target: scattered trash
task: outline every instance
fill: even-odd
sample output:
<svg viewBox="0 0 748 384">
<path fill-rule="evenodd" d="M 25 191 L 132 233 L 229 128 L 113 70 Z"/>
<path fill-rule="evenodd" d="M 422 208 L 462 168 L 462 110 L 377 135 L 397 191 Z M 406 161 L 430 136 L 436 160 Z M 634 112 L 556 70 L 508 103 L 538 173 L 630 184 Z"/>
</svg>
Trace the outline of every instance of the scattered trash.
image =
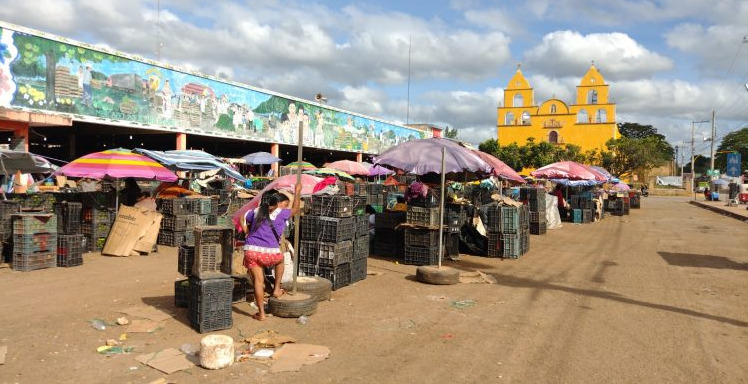
<svg viewBox="0 0 748 384">
<path fill-rule="evenodd" d="M 330 354 L 330 347 L 306 344 L 285 344 L 275 352 L 273 359 L 276 361 L 272 364 L 270 372 L 288 372 L 299 371 L 303 365 L 315 364 L 328 358 Z"/>
<path fill-rule="evenodd" d="M 143 320 L 137 319 L 132 321 L 132 322 L 127 329 L 127 333 L 151 333 L 163 327 L 162 323 L 150 320 Z"/>
<path fill-rule="evenodd" d="M 469 308 L 475 306 L 477 303 L 473 300 L 461 300 L 459 301 L 452 301 L 450 304 L 451 307 L 459 310 Z"/>
<path fill-rule="evenodd" d="M 111 346 L 104 345 L 97 348 L 97 352 L 100 353 L 101 353 L 110 349 L 111 349 Z"/>
<path fill-rule="evenodd" d="M 134 349 L 134 347 L 120 347 L 102 346 L 97 349 L 98 353 L 104 354 L 108 356 L 110 355 L 121 354 L 127 354 L 131 353 Z"/>
<path fill-rule="evenodd" d="M 200 344 L 200 365 L 205 368 L 213 370 L 221 369 L 232 365 L 234 361 L 235 352 L 233 339 L 229 336 L 225 335 L 209 335 L 202 338 Z"/>
<path fill-rule="evenodd" d="M 149 384 L 166 384 L 168 383 L 166 379 L 164 378 L 161 378 L 157 379 L 148 383 Z"/>
<path fill-rule="evenodd" d="M 476 283 L 480 284 L 484 283 L 491 284 L 497 284 L 498 282 L 496 278 L 483 272 L 478 270 L 474 272 L 460 272 L 460 278 L 459 276 L 460 283 Z"/>
<path fill-rule="evenodd" d="M 130 371 L 135 371 L 139 369 L 140 368 L 136 366 L 132 366 L 127 369 Z"/>
<path fill-rule="evenodd" d="M 295 343 L 296 340 L 286 335 L 282 335 L 275 331 L 265 331 L 255 334 L 250 338 L 243 341 L 250 344 L 253 348 L 257 349 L 264 348 L 276 348 L 288 343 Z"/>
<path fill-rule="evenodd" d="M 6 346 L 0 346 L 0 365 L 4 365 L 8 349 L 8 347 Z"/>
<path fill-rule="evenodd" d="M 443 340 L 450 340 L 454 338 L 455 337 L 451 334 L 445 334 L 441 335 L 441 337 Z"/>
<path fill-rule="evenodd" d="M 189 360 L 185 354 L 173 347 L 153 353 L 136 356 L 136 360 L 141 363 L 149 366 L 166 374 L 171 374 L 178 371 L 190 369 L 196 365 L 193 362 Z"/>
<path fill-rule="evenodd" d="M 151 320 L 156 321 L 163 321 L 169 319 L 174 316 L 152 306 L 136 306 L 122 310 L 118 312 L 126 314 L 132 317 L 137 317 Z"/>
<path fill-rule="evenodd" d="M 258 350 L 252 354 L 252 357 L 257 358 L 268 358 L 272 357 L 275 353 L 275 350 L 271 349 L 262 349 Z"/>
<path fill-rule="evenodd" d="M 106 341 L 106 345 L 111 347 L 118 346 L 119 344 L 119 342 L 113 339 L 109 339 Z"/>
<path fill-rule="evenodd" d="M 120 333 L 119 340 L 122 341 L 127 340 L 127 335 L 126 333 L 122 333 L 121 335 Z"/>
<path fill-rule="evenodd" d="M 127 325 L 129 324 L 129 320 L 125 317 L 119 317 L 118 319 L 117 317 L 116 323 L 121 326 Z"/>
<path fill-rule="evenodd" d="M 429 295 L 428 294 L 427 299 L 434 301 L 442 301 L 447 299 L 447 297 L 442 295 Z"/>
<path fill-rule="evenodd" d="M 99 319 L 94 319 L 91 323 L 92 328 L 96 329 L 97 330 L 102 331 L 106 330 L 106 324 L 103 320 Z"/>
<path fill-rule="evenodd" d="M 191 356 L 195 356 L 197 354 L 198 350 L 196 347 L 189 343 L 185 343 L 180 347 L 180 351 L 187 355 Z"/>
<path fill-rule="evenodd" d="M 308 322 L 308 317 L 304 315 L 303 315 L 299 317 L 296 322 L 301 325 L 306 325 Z"/>
<path fill-rule="evenodd" d="M 380 276 L 385 274 L 384 272 L 376 271 L 369 271 L 368 270 L 367 275 L 372 276 Z"/>
</svg>

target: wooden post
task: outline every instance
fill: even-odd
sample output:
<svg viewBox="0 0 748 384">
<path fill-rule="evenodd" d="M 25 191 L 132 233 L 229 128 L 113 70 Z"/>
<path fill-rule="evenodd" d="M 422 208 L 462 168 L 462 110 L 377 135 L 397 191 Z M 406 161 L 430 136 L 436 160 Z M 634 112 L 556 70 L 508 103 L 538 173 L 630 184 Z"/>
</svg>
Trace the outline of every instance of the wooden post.
<svg viewBox="0 0 748 384">
<path fill-rule="evenodd" d="M 446 147 L 442 147 L 441 166 L 441 184 L 440 197 L 439 218 L 440 216 L 439 225 L 439 233 L 438 235 L 439 239 L 438 262 L 438 267 L 441 268 L 443 255 L 443 230 L 445 187 L 445 167 Z"/>
<path fill-rule="evenodd" d="M 294 216 L 294 243 L 293 266 L 293 273 L 292 294 L 296 294 L 297 292 L 298 262 L 300 229 L 300 211 Z M 297 175 L 297 184 L 301 184 L 303 151 L 303 122 L 299 121 L 298 132 L 298 136 Z M 294 196 L 295 199 L 301 199 L 300 193 L 299 196 Z"/>
</svg>

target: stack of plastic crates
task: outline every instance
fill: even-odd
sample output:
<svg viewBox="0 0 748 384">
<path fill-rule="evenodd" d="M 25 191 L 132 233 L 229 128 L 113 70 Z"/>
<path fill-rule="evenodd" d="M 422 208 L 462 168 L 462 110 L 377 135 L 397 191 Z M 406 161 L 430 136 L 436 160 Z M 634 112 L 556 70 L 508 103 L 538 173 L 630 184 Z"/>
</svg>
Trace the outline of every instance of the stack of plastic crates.
<svg viewBox="0 0 748 384">
<path fill-rule="evenodd" d="M 355 226 L 355 235 L 353 241 L 353 253 L 351 263 L 351 275 L 350 282 L 354 283 L 365 279 L 367 275 L 368 265 L 368 257 L 370 253 L 370 238 L 368 224 L 368 218 L 365 212 L 366 184 L 358 183 L 354 185 L 354 194 L 353 198 Z M 356 206 L 363 204 L 360 210 Z"/>
<path fill-rule="evenodd" d="M 192 214 L 197 216 L 196 221 L 196 225 L 215 225 L 216 221 L 213 210 L 213 203 L 211 198 L 189 198 L 191 199 L 186 199 L 190 207 L 190 211 Z"/>
<path fill-rule="evenodd" d="M 157 206 L 162 215 L 163 215 L 157 241 L 158 245 L 177 247 L 183 244 L 194 242 L 193 235 L 194 227 L 199 224 L 199 216 L 193 213 L 197 204 L 201 210 L 204 206 L 200 203 L 193 203 L 193 199 L 177 198 L 171 198 L 169 199 L 157 199 Z"/>
<path fill-rule="evenodd" d="M 195 226 L 194 231 L 194 246 L 182 244 L 179 250 L 178 271 L 184 275 L 188 276 L 188 281 L 182 280 L 175 282 L 175 306 L 184 305 L 184 292 L 188 292 L 187 306 L 188 310 L 188 318 L 192 327 L 201 333 L 230 328 L 233 324 L 232 317 L 232 302 L 234 301 L 235 279 L 231 277 L 234 240 L 233 229 L 219 226 Z M 246 282 L 244 292 L 246 297 Z"/>
<path fill-rule="evenodd" d="M 114 220 L 114 211 L 100 206 L 87 206 L 83 205 L 81 230 L 87 239 L 87 250 L 90 252 L 100 252 L 103 248 Z"/>
<path fill-rule="evenodd" d="M 83 258 L 85 238 L 83 234 L 58 234 L 57 239 L 57 267 L 71 267 L 83 265 Z"/>
<path fill-rule="evenodd" d="M 12 219 L 12 215 L 20 213 L 21 205 L 19 201 L 3 200 L 0 203 L 0 231 L 2 239 L 0 239 L 0 254 L 2 254 L 5 262 L 10 262 L 12 258 L 12 236 L 13 232 Z"/>
<path fill-rule="evenodd" d="M 518 258 L 529 251 L 529 239 L 530 217 L 529 205 L 523 205 L 518 207 L 512 206 L 504 206 L 492 204 L 483 209 L 488 209 L 487 216 L 488 223 L 486 227 L 488 240 L 487 249 L 487 256 L 514 259 Z"/>
<path fill-rule="evenodd" d="M 366 204 L 371 205 L 374 207 L 383 207 L 386 201 L 386 194 L 385 189 L 383 184 L 373 183 L 367 183 L 366 186 L 366 195 L 367 197 Z M 377 211 L 381 211 L 381 209 Z"/>
<path fill-rule="evenodd" d="M 351 284 L 351 265 L 354 255 L 354 244 L 358 236 L 358 229 L 361 215 L 353 216 L 352 205 L 352 197 L 344 194 L 334 196 L 314 196 L 307 202 L 308 214 L 301 218 L 300 226 L 301 240 L 299 244 L 299 271 L 308 276 L 320 276 L 328 279 L 332 282 L 334 291 Z"/>
<path fill-rule="evenodd" d="M 630 198 L 627 196 L 625 196 L 620 199 L 623 201 L 623 213 L 624 215 L 628 215 L 630 212 Z"/>
<path fill-rule="evenodd" d="M 82 203 L 76 202 L 63 202 L 55 205 L 54 211 L 57 216 L 58 224 L 58 234 L 77 234 L 81 233 Z"/>
<path fill-rule="evenodd" d="M 609 197 L 605 202 L 605 211 L 610 213 L 615 216 L 623 216 L 625 213 L 624 207 L 624 203 L 623 199 L 613 197 Z"/>
<path fill-rule="evenodd" d="M 446 231 L 450 233 L 459 233 L 461 229 L 464 224 L 468 223 L 467 213 L 464 204 L 448 203 L 444 207 L 444 220 L 443 222 L 446 227 Z"/>
<path fill-rule="evenodd" d="M 390 257 L 398 259 L 403 259 L 404 255 L 404 231 L 398 228 L 399 225 L 406 222 L 407 212 L 395 212 L 388 211 L 375 214 L 374 225 L 375 232 L 372 253 L 379 256 Z"/>
<path fill-rule="evenodd" d="M 13 242 L 12 269 L 19 271 L 29 271 L 39 269 L 57 267 L 57 218 L 54 214 L 39 214 L 17 214 L 12 216 L 13 226 Z"/>
<path fill-rule="evenodd" d="M 571 196 L 571 206 L 573 210 L 573 214 L 572 219 L 574 223 L 590 223 L 594 221 L 594 212 L 595 206 L 590 193 L 579 193 L 581 194 Z"/>
<path fill-rule="evenodd" d="M 630 208 L 633 209 L 637 209 L 641 208 L 641 193 L 637 191 L 629 191 L 629 198 Z"/>
<path fill-rule="evenodd" d="M 529 209 L 529 233 L 535 235 L 543 235 L 547 232 L 546 209 L 546 200 L 547 194 L 544 188 L 520 188 L 520 199 Z"/>
</svg>

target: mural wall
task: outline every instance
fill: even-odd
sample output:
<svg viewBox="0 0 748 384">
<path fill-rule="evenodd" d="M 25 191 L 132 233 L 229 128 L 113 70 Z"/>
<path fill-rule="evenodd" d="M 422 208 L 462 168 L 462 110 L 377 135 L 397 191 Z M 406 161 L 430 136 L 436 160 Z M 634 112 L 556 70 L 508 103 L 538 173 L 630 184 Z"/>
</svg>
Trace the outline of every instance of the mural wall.
<svg viewBox="0 0 748 384">
<path fill-rule="evenodd" d="M 66 113 L 83 120 L 97 118 L 135 123 L 147 128 L 184 132 L 289 144 L 297 144 L 299 122 L 304 126 L 304 145 L 328 149 L 377 153 L 408 139 L 431 137 L 429 133 L 329 108 L 252 89 L 237 83 L 227 82 L 118 53 L 111 54 L 85 44 L 69 42 L 65 39 L 24 30 L 18 32 L 0 23 L 0 106 Z"/>
</svg>

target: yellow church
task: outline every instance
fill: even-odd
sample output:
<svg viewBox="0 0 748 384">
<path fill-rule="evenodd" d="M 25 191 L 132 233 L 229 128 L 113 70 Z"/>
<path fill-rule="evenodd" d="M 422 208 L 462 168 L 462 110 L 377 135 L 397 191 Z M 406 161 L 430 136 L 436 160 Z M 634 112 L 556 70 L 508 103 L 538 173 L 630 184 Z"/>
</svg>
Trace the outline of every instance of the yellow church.
<svg viewBox="0 0 748 384">
<path fill-rule="evenodd" d="M 535 142 L 547 142 L 558 145 L 574 144 L 581 147 L 582 152 L 593 150 L 607 150 L 606 143 L 609 139 L 616 139 L 620 137 L 616 122 L 616 113 L 615 104 L 609 101 L 609 87 L 600 73 L 593 64 L 577 86 L 576 99 L 575 103 L 567 105 L 564 101 L 554 98 L 536 105 L 533 89 L 519 67 L 504 91 L 504 100 L 502 106 L 498 107 L 497 134 L 500 146 L 516 143 L 521 146 L 525 144 L 528 138 L 534 138 Z"/>
</svg>

